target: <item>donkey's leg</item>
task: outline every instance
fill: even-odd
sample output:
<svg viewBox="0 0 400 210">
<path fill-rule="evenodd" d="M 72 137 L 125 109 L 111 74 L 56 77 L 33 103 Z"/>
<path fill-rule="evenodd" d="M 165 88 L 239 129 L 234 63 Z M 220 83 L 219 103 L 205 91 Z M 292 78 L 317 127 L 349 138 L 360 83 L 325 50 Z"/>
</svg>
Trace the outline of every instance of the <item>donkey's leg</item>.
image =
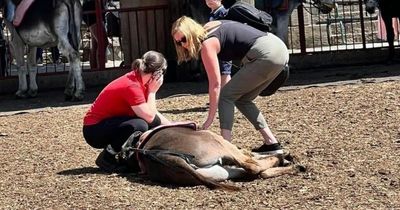
<svg viewBox="0 0 400 210">
<path fill-rule="evenodd" d="M 19 86 L 17 91 L 15 94 L 17 98 L 27 98 L 27 94 L 26 94 L 28 89 L 27 78 L 27 67 L 25 63 L 24 57 L 25 51 L 25 46 L 21 43 L 13 43 L 15 44 L 13 48 L 14 50 L 13 52 L 17 67 L 19 83 Z"/>
<path fill-rule="evenodd" d="M 71 82 L 73 87 L 74 84 L 75 86 L 75 91 L 73 94 L 72 100 L 76 100 L 80 101 L 83 100 L 85 88 L 82 76 L 82 71 L 80 62 L 79 53 L 78 51 L 74 51 L 67 57 L 69 58 L 70 66 L 70 74 L 71 72 L 73 73 L 69 75 L 68 83 L 68 87 L 71 87 Z M 66 90 L 66 92 L 70 91 L 71 89 Z"/>
<path fill-rule="evenodd" d="M 16 31 L 11 22 L 5 21 L 6 24 L 11 33 L 10 50 L 12 54 L 12 55 L 16 61 L 18 77 L 19 81 L 18 88 L 17 92 L 15 94 L 17 98 L 25 98 L 27 97 L 26 93 L 28 88 L 27 85 L 27 71 L 24 58 L 25 50 L 25 45 L 19 35 Z"/>
<path fill-rule="evenodd" d="M 265 179 L 279 176 L 287 174 L 296 174 L 300 172 L 304 172 L 305 171 L 305 167 L 301 165 L 289 165 L 291 166 L 282 167 L 278 167 L 270 168 L 265 170 L 260 173 L 260 177 Z"/>
<path fill-rule="evenodd" d="M 254 158 L 256 162 L 260 165 L 262 171 L 264 171 L 270 168 L 276 167 L 280 165 L 283 162 L 282 157 L 274 156 L 266 156 L 268 157 Z"/>
<path fill-rule="evenodd" d="M 219 165 L 216 165 L 211 167 L 203 168 L 196 169 L 196 173 L 197 172 L 206 178 L 211 179 L 218 182 L 227 180 L 232 179 L 246 178 L 252 175 L 248 172 L 242 168 L 225 166 L 226 167 L 223 167 Z"/>
<path fill-rule="evenodd" d="M 35 97 L 37 96 L 38 88 L 36 80 L 37 71 L 36 58 L 36 47 L 28 47 L 27 60 L 27 65 L 29 73 L 29 89 L 27 93 L 29 97 Z"/>
<path fill-rule="evenodd" d="M 76 26 L 75 30 L 72 30 L 69 23 L 72 21 L 75 21 L 76 17 L 71 17 L 69 13 L 69 9 L 64 6 L 60 7 L 56 9 L 59 14 L 54 20 L 55 30 L 57 36 L 58 44 L 59 51 L 68 58 L 70 65 L 70 70 L 67 81 L 66 87 L 64 92 L 67 100 L 82 100 L 84 96 L 84 89 L 85 91 L 84 83 L 82 77 L 82 73 L 80 61 L 79 46 L 75 47 L 79 49 L 75 49 L 68 38 L 68 34 L 74 31 L 79 34 L 72 34 L 72 36 L 77 36 L 77 38 L 80 42 L 80 21 L 76 22 L 72 25 Z M 76 10 L 76 8 L 73 9 Z"/>
<path fill-rule="evenodd" d="M 58 47 L 62 54 L 66 55 L 68 59 L 70 64 L 70 68 L 66 86 L 64 93 L 66 95 L 66 99 L 69 100 L 82 100 L 84 96 L 84 91 L 85 89 L 83 80 L 82 76 L 82 72 L 80 63 L 79 52 L 74 49 L 70 44 L 67 37 L 65 35 L 64 37 L 60 37 Z"/>
<path fill-rule="evenodd" d="M 221 145 L 224 149 L 223 163 L 225 161 L 226 161 L 235 163 L 238 167 L 240 167 L 244 169 L 248 172 L 252 174 L 256 174 L 261 173 L 262 169 L 255 160 L 248 156 L 242 153 L 236 146 L 225 140 L 220 136 L 213 133 L 212 134 Z"/>
</svg>

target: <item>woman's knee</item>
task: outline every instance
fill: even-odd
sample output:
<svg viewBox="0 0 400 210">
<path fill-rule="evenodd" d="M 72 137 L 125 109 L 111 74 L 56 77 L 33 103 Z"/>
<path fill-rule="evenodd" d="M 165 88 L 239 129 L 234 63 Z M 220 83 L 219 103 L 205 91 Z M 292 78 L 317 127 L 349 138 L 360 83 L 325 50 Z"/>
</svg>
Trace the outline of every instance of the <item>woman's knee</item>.
<svg viewBox="0 0 400 210">
<path fill-rule="evenodd" d="M 139 131 L 144 132 L 148 130 L 149 128 L 149 127 L 148 123 L 144 120 L 140 118 L 137 118 L 130 120 L 127 122 L 126 122 L 133 130 L 134 131 Z"/>
</svg>

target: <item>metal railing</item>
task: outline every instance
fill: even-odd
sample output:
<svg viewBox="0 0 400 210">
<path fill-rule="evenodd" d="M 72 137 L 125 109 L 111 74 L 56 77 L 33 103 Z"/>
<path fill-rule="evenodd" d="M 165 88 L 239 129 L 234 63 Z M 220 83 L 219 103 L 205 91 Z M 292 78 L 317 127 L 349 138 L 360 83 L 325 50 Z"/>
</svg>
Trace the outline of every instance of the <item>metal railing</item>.
<svg viewBox="0 0 400 210">
<path fill-rule="evenodd" d="M 289 47 L 291 54 L 298 54 L 306 56 L 322 52 L 332 52 L 344 50 L 355 50 L 386 47 L 388 43 L 375 37 L 378 32 L 377 23 L 378 16 L 366 17 L 362 0 L 336 0 L 337 7 L 336 10 L 327 15 L 318 13 L 318 11 L 310 5 L 301 5 L 292 13 L 289 29 Z M 123 37 L 108 37 L 110 44 L 108 50 L 110 54 L 106 53 L 100 53 L 98 59 L 102 65 L 96 69 L 90 68 L 87 55 L 90 50 L 90 33 L 85 25 L 82 26 L 81 34 L 82 40 L 81 55 L 82 67 L 84 71 L 112 70 L 130 67 L 130 62 L 150 49 L 157 50 L 170 57 L 173 50 L 172 40 L 169 33 L 169 29 L 171 25 L 169 10 L 168 6 L 157 6 L 126 8 L 101 9 L 100 5 L 96 4 L 96 10 L 86 13 L 95 13 L 98 22 L 103 22 L 103 15 L 107 12 L 112 12 L 118 15 L 121 19 L 120 26 Z M 38 73 L 42 75 L 64 73 L 68 71 L 69 67 L 68 63 L 56 64 L 48 63 L 46 58 L 45 62 L 37 67 Z M 4 79 L 16 76 L 16 69 L 13 64 L 12 59 L 8 59 L 6 68 L 2 67 L 0 79 Z M 97 30 L 99 48 L 105 45 L 103 39 L 106 35 L 101 30 Z M 4 29 L 4 35 L 5 41 L 4 45 L 5 53 L 10 53 L 8 49 L 9 33 Z M 45 57 L 50 55 L 45 51 Z M 11 57 L 7 54 L 6 57 Z"/>
</svg>

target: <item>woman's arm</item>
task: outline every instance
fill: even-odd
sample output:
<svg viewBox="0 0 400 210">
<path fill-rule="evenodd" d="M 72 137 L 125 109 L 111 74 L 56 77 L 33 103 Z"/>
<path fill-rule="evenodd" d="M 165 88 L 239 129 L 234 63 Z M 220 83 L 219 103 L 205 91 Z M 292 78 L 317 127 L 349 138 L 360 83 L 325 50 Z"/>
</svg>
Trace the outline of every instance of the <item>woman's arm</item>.
<svg viewBox="0 0 400 210">
<path fill-rule="evenodd" d="M 136 115 L 144 120 L 149 124 L 153 122 L 157 115 L 160 120 L 162 125 L 166 125 L 171 124 L 170 119 L 169 121 L 166 117 L 156 110 L 156 111 L 153 110 L 148 103 L 143 103 L 135 106 L 131 106 L 132 110 L 134 111 Z"/>
<path fill-rule="evenodd" d="M 148 85 L 149 93 L 148 98 L 146 103 L 143 103 L 135 106 L 131 106 L 132 109 L 137 116 L 143 119 L 148 123 L 149 123 L 153 122 L 157 115 L 161 121 L 161 124 L 170 124 L 170 121 L 166 118 L 160 113 L 158 111 L 156 105 L 156 93 L 159 89 L 163 83 L 163 75 L 160 75 L 162 76 L 152 78 L 149 82 Z"/>
<path fill-rule="evenodd" d="M 201 57 L 207 74 L 208 80 L 209 105 L 210 104 L 207 120 L 203 125 L 203 129 L 207 129 L 212 123 L 215 117 L 217 110 L 219 97 L 221 86 L 221 79 L 219 66 L 219 62 L 217 56 L 220 48 L 220 44 L 217 38 L 213 37 L 208 39 L 203 42 L 201 52 Z"/>
</svg>

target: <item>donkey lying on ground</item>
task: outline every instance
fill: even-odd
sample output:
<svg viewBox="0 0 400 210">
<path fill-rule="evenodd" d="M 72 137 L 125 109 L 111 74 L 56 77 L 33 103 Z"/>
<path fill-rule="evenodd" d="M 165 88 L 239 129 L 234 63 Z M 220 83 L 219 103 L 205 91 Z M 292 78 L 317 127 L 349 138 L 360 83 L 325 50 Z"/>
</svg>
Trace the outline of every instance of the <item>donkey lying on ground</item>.
<svg viewBox="0 0 400 210">
<path fill-rule="evenodd" d="M 212 189 L 217 188 L 228 190 L 238 190 L 237 187 L 221 182 L 230 179 L 245 179 L 268 178 L 278 176 L 285 174 L 294 174 L 304 169 L 302 166 L 293 164 L 285 167 L 282 166 L 283 158 L 278 156 L 272 156 L 256 159 L 244 154 L 235 146 L 218 135 L 208 130 L 195 130 L 195 124 L 185 124 L 176 126 L 162 126 L 142 134 L 139 146 L 133 147 L 131 139 L 124 145 L 121 154 L 126 159 L 133 160 L 132 155 L 136 155 L 141 170 L 153 181 L 165 183 L 169 183 L 186 186 L 189 185 L 204 185 Z"/>
</svg>

